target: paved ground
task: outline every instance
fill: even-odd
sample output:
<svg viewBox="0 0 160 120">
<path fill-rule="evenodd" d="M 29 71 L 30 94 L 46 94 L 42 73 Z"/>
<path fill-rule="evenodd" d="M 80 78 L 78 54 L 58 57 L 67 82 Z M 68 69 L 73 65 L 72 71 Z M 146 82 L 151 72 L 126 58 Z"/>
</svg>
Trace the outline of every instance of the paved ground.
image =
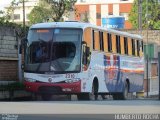
<svg viewBox="0 0 160 120">
<path fill-rule="evenodd" d="M 128 100 L 124 101 L 110 100 L 106 100 L 104 101 L 50 101 L 46 102 L 42 101 L 38 101 L 20 102 L 0 102 L 0 113 L 4 113 L 21 114 L 101 114 L 120 113 L 159 113 L 160 115 L 160 101 L 158 100 Z"/>
</svg>

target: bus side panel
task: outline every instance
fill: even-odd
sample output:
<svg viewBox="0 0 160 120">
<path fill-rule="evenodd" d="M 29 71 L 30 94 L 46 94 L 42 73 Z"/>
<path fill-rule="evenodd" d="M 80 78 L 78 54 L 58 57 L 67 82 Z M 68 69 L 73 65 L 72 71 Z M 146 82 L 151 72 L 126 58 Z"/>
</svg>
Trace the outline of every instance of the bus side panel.
<svg viewBox="0 0 160 120">
<path fill-rule="evenodd" d="M 129 92 L 135 92 L 143 90 L 143 86 L 144 74 L 144 69 L 143 58 L 134 57 L 126 56 L 121 56 L 120 59 L 120 67 L 122 82 L 124 86 L 124 81 L 125 83 L 128 78 L 129 81 Z M 119 92 L 118 89 L 117 92 Z"/>
<path fill-rule="evenodd" d="M 107 88 L 109 92 L 122 92 L 124 87 L 124 84 L 128 78 L 130 85 L 129 93 L 130 92 L 134 92 L 143 90 L 143 73 L 144 69 L 143 60 L 142 60 L 139 58 L 130 57 L 126 56 L 112 55 L 104 55 L 104 65 L 105 67 L 104 74 L 106 85 Z"/>
<path fill-rule="evenodd" d="M 120 77 L 120 57 L 117 55 L 112 55 L 114 54 L 108 55 L 109 54 L 105 55 L 104 56 L 104 64 L 105 68 L 104 73 L 106 74 L 104 74 L 107 90 L 108 88 L 109 92 L 116 92 L 118 90 L 122 89 L 122 81 Z"/>
</svg>

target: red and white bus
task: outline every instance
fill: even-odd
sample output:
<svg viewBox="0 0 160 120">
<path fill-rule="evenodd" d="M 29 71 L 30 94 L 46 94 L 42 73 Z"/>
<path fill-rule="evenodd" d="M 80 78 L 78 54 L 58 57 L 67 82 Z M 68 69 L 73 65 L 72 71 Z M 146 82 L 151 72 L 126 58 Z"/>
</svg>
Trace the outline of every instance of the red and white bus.
<svg viewBox="0 0 160 120">
<path fill-rule="evenodd" d="M 27 39 L 27 43 L 25 49 L 25 61 L 24 74 L 26 90 L 36 94 L 40 94 L 44 100 L 49 100 L 51 96 L 56 94 L 60 95 L 61 94 L 69 95 L 76 94 L 79 100 L 96 100 L 98 95 L 104 95 L 109 94 L 113 95 L 113 99 L 127 99 L 128 93 L 138 92 L 143 90 L 144 68 L 143 45 L 142 37 L 141 36 L 119 31 L 95 26 L 87 23 L 73 22 L 53 22 L 51 23 L 42 23 L 36 24 L 30 27 Z"/>
</svg>

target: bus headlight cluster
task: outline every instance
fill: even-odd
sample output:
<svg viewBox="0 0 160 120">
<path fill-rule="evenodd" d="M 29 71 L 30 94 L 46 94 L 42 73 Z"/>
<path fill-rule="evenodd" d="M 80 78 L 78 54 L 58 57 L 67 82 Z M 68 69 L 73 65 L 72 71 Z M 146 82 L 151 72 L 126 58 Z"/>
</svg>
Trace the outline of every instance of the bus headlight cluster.
<svg viewBox="0 0 160 120">
<path fill-rule="evenodd" d="M 77 82 L 81 79 L 78 78 L 76 79 L 71 79 L 65 80 L 66 83 L 70 83 Z"/>
<path fill-rule="evenodd" d="M 26 78 L 25 80 L 29 82 L 36 82 L 36 80 L 31 78 Z"/>
</svg>

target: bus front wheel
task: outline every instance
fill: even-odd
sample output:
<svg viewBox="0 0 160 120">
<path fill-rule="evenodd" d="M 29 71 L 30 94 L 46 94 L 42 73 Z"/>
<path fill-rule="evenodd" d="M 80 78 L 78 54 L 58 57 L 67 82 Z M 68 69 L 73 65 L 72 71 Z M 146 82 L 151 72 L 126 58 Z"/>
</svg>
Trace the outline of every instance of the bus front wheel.
<svg viewBox="0 0 160 120">
<path fill-rule="evenodd" d="M 98 90 L 94 84 L 92 85 L 92 89 L 91 93 L 82 93 L 77 95 L 78 100 L 97 100 L 98 96 L 97 91 L 98 93 Z"/>
<path fill-rule="evenodd" d="M 51 100 L 52 96 L 51 94 L 42 94 L 41 96 L 42 100 L 47 101 Z"/>
</svg>

